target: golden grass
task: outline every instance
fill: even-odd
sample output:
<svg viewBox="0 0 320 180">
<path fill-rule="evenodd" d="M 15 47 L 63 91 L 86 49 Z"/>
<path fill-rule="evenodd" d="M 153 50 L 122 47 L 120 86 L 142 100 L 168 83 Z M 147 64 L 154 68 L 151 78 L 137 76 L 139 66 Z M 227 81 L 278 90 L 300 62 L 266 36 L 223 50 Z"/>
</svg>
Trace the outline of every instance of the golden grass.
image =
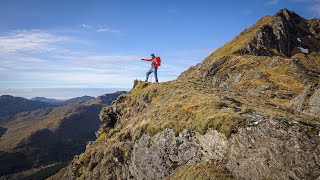
<svg viewBox="0 0 320 180">
<path fill-rule="evenodd" d="M 247 29 L 242 32 L 235 38 L 227 43 L 223 46 L 218 49 L 209 56 L 209 58 L 214 57 L 219 57 L 226 56 L 230 55 L 234 53 L 240 49 L 244 47 L 250 43 L 256 35 L 257 33 L 263 26 L 272 22 L 273 18 L 272 16 L 266 16 L 261 19 L 253 26 Z"/>
<path fill-rule="evenodd" d="M 240 114 L 250 109 L 265 115 L 270 116 L 289 117 L 293 119 L 305 121 L 311 118 L 306 118 L 302 115 L 300 120 L 295 114 L 282 110 L 291 106 L 291 101 L 277 98 L 268 98 L 266 95 L 259 98 L 254 98 L 246 97 L 245 93 L 240 96 L 236 96 L 214 88 L 210 85 L 198 82 L 178 81 L 165 82 L 167 83 L 152 84 L 141 82 L 127 95 L 127 101 L 116 105 L 120 107 L 125 107 L 122 112 L 122 118 L 121 123 L 107 133 L 101 135 L 98 139 L 102 141 L 109 139 L 119 140 L 129 133 L 134 140 L 138 138 L 145 133 L 153 135 L 166 128 L 174 129 L 177 135 L 184 129 L 196 131 L 202 134 L 206 132 L 209 128 L 215 129 L 223 133 L 228 136 L 242 126 L 244 120 Z M 261 80 L 243 79 L 241 81 L 242 85 L 245 84 L 250 88 L 251 84 L 262 85 L 268 81 Z M 220 98 L 225 95 L 234 98 L 243 103 L 243 105 L 238 105 L 222 98 Z M 288 89 L 297 89 L 296 85 L 288 86 Z M 279 82 L 273 82 L 282 86 Z M 236 109 L 241 111 L 234 111 Z M 269 105 L 273 104 L 277 106 Z"/>
<path fill-rule="evenodd" d="M 203 134 L 208 128 L 215 128 L 226 134 L 229 134 L 231 130 L 241 119 L 237 113 L 231 113 L 226 110 L 221 111 L 216 105 L 222 101 L 215 93 L 207 93 L 202 90 L 202 88 L 183 82 L 177 87 L 173 89 L 170 88 L 173 83 L 165 83 L 161 85 L 157 85 L 157 91 L 158 96 L 153 99 L 148 107 L 139 114 L 139 116 L 134 120 L 142 123 L 136 125 L 133 129 L 134 137 L 139 137 L 140 134 L 146 132 L 152 135 L 155 134 L 165 128 L 170 128 L 175 129 L 177 134 L 184 129 L 188 129 L 195 130 Z M 152 85 L 144 90 L 150 92 L 154 92 L 155 85 Z M 132 95 L 135 96 L 136 92 L 134 91 L 141 91 L 139 87 L 133 90 Z M 225 102 L 226 104 L 230 104 L 230 102 Z M 203 89 L 207 90 L 213 91 L 209 89 Z"/>
<path fill-rule="evenodd" d="M 229 180 L 234 179 L 231 173 L 225 171 L 224 169 L 217 167 L 217 165 L 209 163 L 200 163 L 202 164 L 187 165 L 181 166 L 176 169 L 173 173 L 166 178 L 164 179 L 169 180 L 213 180 L 218 179 Z"/>
</svg>

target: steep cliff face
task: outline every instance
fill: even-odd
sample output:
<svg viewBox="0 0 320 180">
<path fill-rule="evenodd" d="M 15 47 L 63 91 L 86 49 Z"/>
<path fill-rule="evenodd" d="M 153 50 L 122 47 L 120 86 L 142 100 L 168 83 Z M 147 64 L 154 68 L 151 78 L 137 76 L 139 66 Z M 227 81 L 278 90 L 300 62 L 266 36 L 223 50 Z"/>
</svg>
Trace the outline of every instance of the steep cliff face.
<svg viewBox="0 0 320 180">
<path fill-rule="evenodd" d="M 67 167 L 51 178 L 74 179 L 201 179 L 205 178 L 218 179 L 316 179 L 320 177 L 320 149 L 319 86 L 320 66 L 318 34 L 316 20 L 307 20 L 288 10 L 284 9 L 275 15 L 263 18 L 254 26 L 241 33 L 237 38 L 219 49 L 202 62 L 186 71 L 175 81 L 154 84 L 136 81 L 133 89 L 127 95 L 122 95 L 109 106 L 102 109 L 100 116 L 103 123 L 97 133 L 96 141 L 88 143 L 86 151 L 75 158 Z M 309 36 L 309 28 L 314 30 L 313 36 L 314 44 L 308 44 L 309 52 L 295 51 L 298 45 L 293 43 L 295 38 Z M 251 51 L 247 50 L 249 44 Z"/>
</svg>

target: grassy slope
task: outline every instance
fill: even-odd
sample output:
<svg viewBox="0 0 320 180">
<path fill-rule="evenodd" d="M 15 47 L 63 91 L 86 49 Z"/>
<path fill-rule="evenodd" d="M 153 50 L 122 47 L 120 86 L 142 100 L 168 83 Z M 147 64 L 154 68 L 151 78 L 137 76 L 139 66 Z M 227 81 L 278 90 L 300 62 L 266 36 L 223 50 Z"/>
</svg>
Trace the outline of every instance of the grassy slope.
<svg viewBox="0 0 320 180">
<path fill-rule="evenodd" d="M 178 134 L 184 129 L 188 129 L 197 131 L 203 134 L 209 128 L 216 129 L 228 136 L 232 131 L 236 130 L 239 125 L 241 126 L 242 119 L 241 114 L 248 111 L 255 111 L 268 116 L 276 116 L 294 119 L 298 121 L 307 121 L 314 122 L 313 118 L 307 116 L 286 111 L 281 108 L 281 104 L 273 104 L 269 101 L 258 98 L 252 98 L 241 95 L 212 88 L 212 86 L 196 82 L 178 81 L 172 81 L 167 83 L 155 84 L 147 84 L 140 82 L 127 97 L 126 105 L 121 105 L 129 108 L 123 116 L 125 118 L 117 128 L 112 130 L 112 134 L 116 134 L 120 135 L 124 131 L 130 131 L 134 139 L 139 136 L 142 132 L 146 132 L 152 135 L 165 128 L 174 128 Z M 241 103 L 235 103 L 224 98 L 224 96 L 235 99 Z M 146 107 L 143 99 L 150 101 Z M 135 110 L 139 111 L 133 113 Z"/>
<path fill-rule="evenodd" d="M 123 147 L 127 157 L 129 160 L 132 145 L 134 141 L 144 133 L 152 135 L 166 128 L 171 128 L 175 130 L 176 134 L 180 133 L 183 129 L 189 129 L 204 133 L 210 128 L 218 130 L 228 136 L 232 133 L 236 132 L 238 128 L 243 126 L 244 119 L 241 114 L 254 111 L 267 116 L 274 116 L 295 121 L 301 121 L 309 123 L 320 124 L 320 119 L 315 118 L 302 114 L 291 109 L 291 99 L 274 96 L 273 95 L 284 94 L 289 93 L 295 96 L 303 90 L 306 82 L 319 82 L 319 78 L 311 76 L 307 73 L 312 70 L 320 74 L 320 59 L 318 54 L 312 54 L 308 56 L 299 54 L 290 59 L 281 57 L 229 56 L 227 61 L 220 68 L 217 74 L 221 76 L 225 76 L 231 73 L 242 74 L 241 80 L 229 89 L 214 88 L 211 84 L 204 83 L 200 81 L 188 80 L 183 79 L 162 83 L 154 84 L 138 82 L 134 88 L 126 95 L 121 96 L 113 105 L 117 110 L 120 119 L 114 128 L 105 129 L 90 148 L 81 154 L 78 162 L 74 162 L 76 167 L 81 164 L 80 176 L 85 177 L 86 173 L 90 172 L 97 160 L 94 160 L 97 154 L 104 154 L 106 158 L 112 147 Z M 196 175 L 200 177 L 202 173 L 198 166 L 190 167 L 180 167 L 172 177 L 182 177 L 185 172 L 190 172 L 189 177 Z M 110 106 L 103 109 L 101 113 L 103 119 L 110 120 L 110 114 L 112 107 Z M 253 97 L 247 91 L 254 90 L 259 92 L 259 96 Z M 274 89 L 264 91 L 258 90 L 262 86 L 269 86 Z M 302 66 L 297 66 L 293 61 L 298 59 Z M 259 78 L 252 78 L 256 73 L 260 74 Z M 236 102 L 229 101 L 226 97 L 234 99 Z M 278 62 L 270 66 L 275 59 Z M 228 81 L 233 82 L 232 76 Z M 212 169 L 213 173 L 217 170 Z"/>
<path fill-rule="evenodd" d="M 204 164 L 185 165 L 177 168 L 172 174 L 165 178 L 166 180 L 183 179 L 187 180 L 190 179 L 213 180 L 220 179 L 226 180 L 230 180 L 234 179 L 231 174 L 224 169 L 220 168 L 217 167 L 217 165 L 209 163 L 202 163 Z"/>
<path fill-rule="evenodd" d="M 40 110 L 23 117 L 18 118 L 9 125 L 8 130 L 1 138 L 0 144 L 1 150 L 7 152 L 0 159 L 3 160 L 7 159 L 9 163 L 5 163 L 0 169 L 0 175 L 15 173 L 41 165 L 45 165 L 57 162 L 64 162 L 68 161 L 76 154 L 84 150 L 86 141 L 95 139 L 94 131 L 99 127 L 100 122 L 97 116 L 102 106 L 94 106 L 82 108 L 81 106 L 77 105 L 76 106 L 60 107 L 45 113 Z"/>
<path fill-rule="evenodd" d="M 232 54 L 249 44 L 256 36 L 257 33 L 264 25 L 272 23 L 273 19 L 274 20 L 272 16 L 266 16 L 261 19 L 253 26 L 247 29 L 242 32 L 236 37 L 232 40 L 227 43 L 223 46 L 219 48 L 214 52 L 210 55 L 209 55 L 208 59 L 210 59 L 213 57 L 218 57 L 227 56 Z"/>
<path fill-rule="evenodd" d="M 246 29 L 242 32 L 236 37 L 219 48 L 211 54 L 200 63 L 195 66 L 190 68 L 184 72 L 179 76 L 179 79 L 189 79 L 202 80 L 203 75 L 209 71 L 213 64 L 222 59 L 226 57 L 234 56 L 242 49 L 246 47 L 251 44 L 255 45 L 255 39 L 257 39 L 258 32 L 260 31 L 262 27 L 268 25 L 272 26 L 280 18 L 276 15 L 272 16 L 266 16 L 260 19 L 256 24 L 251 27 Z M 305 33 L 314 31 L 314 34 L 308 35 L 309 36 L 300 37 L 299 45 L 292 50 L 291 54 L 293 55 L 292 60 L 294 57 L 298 57 L 301 59 L 305 58 L 298 47 L 308 48 L 310 54 L 308 54 L 309 58 L 306 59 L 312 59 L 309 57 L 315 57 L 315 52 L 319 52 L 320 46 L 320 28 L 319 19 L 305 19 L 305 21 L 301 21 L 297 26 L 299 29 Z M 308 64 L 310 69 L 313 66 L 319 67 L 319 61 L 315 60 L 311 60 Z M 274 52 L 274 54 L 282 54 L 275 49 L 268 49 Z M 316 58 L 319 58 L 319 55 L 316 55 Z"/>
<path fill-rule="evenodd" d="M 236 37 L 221 47 L 219 48 L 211 54 L 195 67 L 192 67 L 187 70 L 180 75 L 179 79 L 185 78 L 185 74 L 187 74 L 187 79 L 191 79 L 201 80 L 200 76 L 201 72 L 207 72 L 213 63 L 214 63 L 218 60 L 226 56 L 229 56 L 233 54 L 241 49 L 247 45 L 255 38 L 257 33 L 264 25 L 269 24 L 274 20 L 272 16 L 266 16 L 262 18 L 255 24 L 255 25 L 247 29 L 246 29 L 242 32 Z"/>
<path fill-rule="evenodd" d="M 29 137 L 34 133 L 42 129 L 46 129 L 47 128 L 53 131 L 55 130 L 66 116 L 72 116 L 72 114 L 77 113 L 76 110 L 79 105 L 69 105 L 71 106 L 58 107 L 53 109 L 51 108 L 44 110 L 38 110 L 21 114 L 17 118 L 6 125 L 7 131 L 1 138 L 0 144 L 1 150 L 6 151 L 10 150 L 16 147 L 20 143 L 25 140 Z"/>
<path fill-rule="evenodd" d="M 320 119 L 316 119 L 296 112 L 288 111 L 281 107 L 259 98 L 252 98 L 229 91 L 230 92 L 212 88 L 212 86 L 203 83 L 191 81 L 173 81 L 157 84 L 151 84 L 142 82 L 138 82 L 134 89 L 126 95 L 122 96 L 116 101 L 114 105 L 119 113 L 120 118 L 118 124 L 113 128 L 103 131 L 91 147 L 79 156 L 79 160 L 72 162 L 73 166 L 78 167 L 77 172 L 80 177 L 85 178 L 86 174 L 91 172 L 102 160 L 96 157 L 108 158 L 112 148 L 119 147 L 125 152 L 125 161 L 130 159 L 131 148 L 134 141 L 144 133 L 152 135 L 166 128 L 171 128 L 175 130 L 177 134 L 184 129 L 194 130 L 204 134 L 208 128 L 215 129 L 229 136 L 231 133 L 235 133 L 239 127 L 243 127 L 243 122 L 242 113 L 254 111 L 267 116 L 275 116 L 297 121 L 320 124 Z M 171 177 L 199 177 L 204 176 L 210 166 L 206 165 L 184 167 L 179 168 Z M 109 120 L 109 114 L 111 106 L 102 109 L 102 116 L 105 120 Z M 212 174 L 216 173 L 223 175 L 221 170 L 212 167 Z M 229 98 L 234 98 L 234 102 L 224 98 L 226 96 Z M 62 176 L 64 170 L 55 176 L 55 177 Z M 230 178 L 226 171 L 225 177 Z M 185 175 L 184 171 L 190 173 Z"/>
</svg>

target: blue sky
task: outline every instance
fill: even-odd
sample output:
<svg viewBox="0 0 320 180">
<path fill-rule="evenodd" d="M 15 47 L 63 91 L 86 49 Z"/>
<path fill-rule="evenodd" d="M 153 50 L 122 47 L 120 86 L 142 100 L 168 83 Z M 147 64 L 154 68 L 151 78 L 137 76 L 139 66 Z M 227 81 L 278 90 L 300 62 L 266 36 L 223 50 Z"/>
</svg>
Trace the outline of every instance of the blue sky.
<svg viewBox="0 0 320 180">
<path fill-rule="evenodd" d="M 151 53 L 161 56 L 163 62 L 159 72 L 159 81 L 166 81 L 174 79 L 187 68 L 200 62 L 215 49 L 224 44 L 265 15 L 272 15 L 282 8 L 287 8 L 307 18 L 320 17 L 320 0 L 227 0 L 223 1 L 205 0 L 108 0 L 101 1 L 60 0 L 0 0 L 0 89 L 11 89 L 41 88 L 131 88 L 134 79 L 144 79 L 145 73 L 150 67 L 148 63 L 140 61 L 141 58 L 146 57 Z"/>
</svg>

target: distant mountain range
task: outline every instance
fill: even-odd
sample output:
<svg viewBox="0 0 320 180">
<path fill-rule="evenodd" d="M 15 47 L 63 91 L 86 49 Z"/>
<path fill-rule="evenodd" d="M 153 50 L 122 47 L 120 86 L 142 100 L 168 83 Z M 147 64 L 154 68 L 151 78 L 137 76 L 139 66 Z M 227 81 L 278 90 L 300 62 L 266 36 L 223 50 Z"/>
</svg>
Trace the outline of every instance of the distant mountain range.
<svg viewBox="0 0 320 180">
<path fill-rule="evenodd" d="M 60 102 L 59 105 L 67 105 L 76 103 L 80 103 L 85 101 L 95 99 L 94 97 L 88 96 L 84 96 L 80 97 L 73 98 Z"/>
<path fill-rule="evenodd" d="M 84 102 L 85 101 L 95 99 L 94 97 L 89 96 L 85 96 L 73 98 L 64 101 L 51 98 L 40 97 L 36 97 L 29 99 L 31 100 L 24 98 L 20 97 L 16 97 L 9 95 L 3 95 L 1 96 L 0 97 L 0 122 L 11 118 L 18 113 L 28 111 L 32 111 L 38 109 L 50 107 L 61 106 Z"/>
<path fill-rule="evenodd" d="M 95 99 L 95 97 L 87 96 L 81 96 L 83 97 L 70 98 L 72 99 L 64 100 L 65 101 L 61 100 L 53 99 L 53 98 L 37 97 L 31 98 L 31 100 L 42 102 L 43 102 L 55 105 L 67 105 L 71 104 L 78 103 L 89 100 L 94 99 Z"/>
<path fill-rule="evenodd" d="M 38 101 L 47 103 L 52 104 L 58 104 L 64 101 L 55 99 L 51 98 L 39 97 L 35 97 L 30 99 L 31 100 Z"/>
<path fill-rule="evenodd" d="M 114 93 L 103 95 L 96 98 L 88 96 L 79 97 L 53 104 L 54 99 L 49 99 L 49 104 L 47 98 L 32 98 L 35 100 L 31 100 L 10 96 L 1 96 L 0 100 L 1 117 L 5 116 L 7 120 L 0 122 L 0 154 L 0 162 L 7 162 L 1 164 L 0 171 L 0 179 L 9 177 L 14 179 L 24 177 L 19 173 L 25 170 L 36 169 L 43 166 L 52 165 L 68 162 L 75 155 L 85 149 L 86 142 L 95 139 L 95 131 L 99 128 L 100 122 L 98 115 L 102 107 L 109 105 L 114 100 L 126 92 L 120 91 Z"/>
<path fill-rule="evenodd" d="M 1 96 L 0 97 L 0 122 L 13 116 L 18 113 L 26 111 L 31 111 L 42 108 L 50 107 L 53 105 L 48 103 L 43 102 L 30 100 L 23 98 L 19 97 L 15 97 L 8 95 L 3 95 Z"/>
</svg>

